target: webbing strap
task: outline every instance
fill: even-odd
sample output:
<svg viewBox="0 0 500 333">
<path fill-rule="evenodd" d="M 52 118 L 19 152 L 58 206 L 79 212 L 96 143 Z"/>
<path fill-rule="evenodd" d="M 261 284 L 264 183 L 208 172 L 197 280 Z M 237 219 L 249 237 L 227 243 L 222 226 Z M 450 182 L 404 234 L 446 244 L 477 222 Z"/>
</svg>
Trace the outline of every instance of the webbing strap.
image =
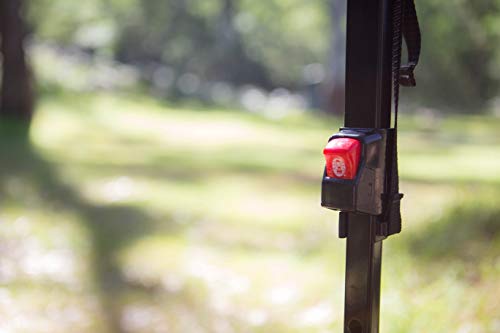
<svg viewBox="0 0 500 333">
<path fill-rule="evenodd" d="M 392 69 L 394 108 L 395 113 L 394 124 L 394 128 L 388 132 L 388 148 L 387 155 L 390 156 L 391 171 L 388 176 L 387 189 L 387 194 L 385 200 L 385 210 L 381 228 L 381 234 L 387 236 L 401 232 L 401 224 L 400 201 L 403 196 L 399 191 L 398 157 L 397 146 L 397 128 L 399 96 L 399 88 L 400 84 L 404 86 L 415 86 L 414 70 L 419 60 L 421 45 L 421 38 L 417 15 L 415 7 L 414 0 L 394 0 L 392 9 L 393 25 L 392 54 Z M 401 66 L 402 40 L 404 38 L 408 53 L 408 62 Z"/>
<path fill-rule="evenodd" d="M 414 0 L 402 0 L 404 9 L 403 14 L 403 25 L 402 27 L 403 35 L 408 52 L 408 62 L 403 66 L 401 66 L 399 75 L 401 85 L 406 86 L 415 86 L 416 84 L 413 72 L 419 60 L 421 48 L 421 37 L 417 14 L 415 7 Z"/>
<path fill-rule="evenodd" d="M 392 12 L 393 20 L 392 60 L 394 106 L 395 110 L 395 123 L 394 127 L 397 128 L 397 122 L 399 98 L 399 88 L 400 84 L 404 86 L 416 86 L 414 74 L 414 70 L 418 63 L 421 49 L 421 37 L 419 24 L 414 2 L 414 0 L 394 0 Z M 403 37 L 407 48 L 408 60 L 406 64 L 401 65 L 401 57 L 402 41 Z"/>
</svg>

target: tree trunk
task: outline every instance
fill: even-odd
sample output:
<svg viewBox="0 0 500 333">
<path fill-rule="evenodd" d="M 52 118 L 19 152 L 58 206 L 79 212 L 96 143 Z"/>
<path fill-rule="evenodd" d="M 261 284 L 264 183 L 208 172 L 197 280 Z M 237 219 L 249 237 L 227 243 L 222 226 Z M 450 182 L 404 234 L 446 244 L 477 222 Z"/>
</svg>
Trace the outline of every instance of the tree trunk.
<svg viewBox="0 0 500 333">
<path fill-rule="evenodd" d="M 213 66 L 216 79 L 232 83 L 237 85 L 248 84 L 253 84 L 268 89 L 273 86 L 266 68 L 261 64 L 250 58 L 246 52 L 243 37 L 241 33 L 237 28 L 234 21 L 238 11 L 239 0 L 220 0 L 221 7 L 216 28 L 216 41 L 215 61 Z"/>
<path fill-rule="evenodd" d="M 346 6 L 346 0 L 329 0 L 331 24 L 331 45 L 329 67 L 330 68 L 327 83 L 327 92 L 328 96 L 326 105 L 328 113 L 337 114 L 343 114 L 345 107 L 345 63 L 346 41 L 345 28 Z"/>
<path fill-rule="evenodd" d="M 26 60 L 24 46 L 25 28 L 21 13 L 22 0 L 0 0 L 0 19 L 1 49 L 3 61 L 2 68 L 2 83 L 0 101 L 0 116 L 5 117 L 21 119 L 30 122 L 33 111 L 34 97 L 32 83 L 32 76 Z"/>
</svg>

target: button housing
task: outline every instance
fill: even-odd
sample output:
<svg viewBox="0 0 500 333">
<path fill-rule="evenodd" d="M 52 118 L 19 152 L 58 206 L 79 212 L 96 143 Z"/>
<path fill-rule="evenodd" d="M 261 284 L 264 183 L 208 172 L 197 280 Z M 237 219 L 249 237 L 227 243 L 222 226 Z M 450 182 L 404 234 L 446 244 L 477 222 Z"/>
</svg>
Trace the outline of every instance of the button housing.
<svg viewBox="0 0 500 333">
<path fill-rule="evenodd" d="M 383 207 L 383 195 L 385 188 L 385 174 L 387 135 L 393 129 L 341 128 L 340 132 L 333 135 L 324 151 L 326 163 L 323 176 L 322 187 L 321 205 L 330 209 L 347 212 L 356 212 L 374 215 L 382 215 Z M 342 166 L 335 175 L 334 165 L 338 167 L 338 163 L 334 164 L 334 159 L 339 156 L 344 158 L 345 172 L 342 172 Z"/>
</svg>

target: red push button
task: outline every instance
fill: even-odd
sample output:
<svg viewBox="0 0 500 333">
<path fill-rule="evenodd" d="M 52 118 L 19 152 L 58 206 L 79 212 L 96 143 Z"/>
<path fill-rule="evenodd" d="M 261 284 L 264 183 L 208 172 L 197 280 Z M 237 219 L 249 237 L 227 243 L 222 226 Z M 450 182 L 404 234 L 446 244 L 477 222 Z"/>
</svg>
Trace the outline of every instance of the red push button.
<svg viewBox="0 0 500 333">
<path fill-rule="evenodd" d="M 342 179 L 353 179 L 356 175 L 359 163 L 361 151 L 361 144 L 358 140 L 351 138 L 335 138 L 328 143 L 323 152 L 326 160 L 326 172 L 328 177 Z"/>
</svg>

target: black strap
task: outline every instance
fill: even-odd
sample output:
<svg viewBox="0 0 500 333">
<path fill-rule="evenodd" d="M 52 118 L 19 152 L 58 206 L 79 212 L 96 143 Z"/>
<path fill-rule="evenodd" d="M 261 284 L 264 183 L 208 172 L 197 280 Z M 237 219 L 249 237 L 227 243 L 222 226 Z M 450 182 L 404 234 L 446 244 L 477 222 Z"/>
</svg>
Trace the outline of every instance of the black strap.
<svg viewBox="0 0 500 333">
<path fill-rule="evenodd" d="M 414 2 L 414 0 L 402 0 L 404 9 L 402 14 L 403 18 L 403 25 L 402 27 L 403 35 L 408 52 L 408 63 L 400 67 L 399 74 L 401 86 L 415 86 L 416 84 L 414 76 L 414 70 L 419 60 L 421 48 L 421 37 L 419 24 Z"/>
<path fill-rule="evenodd" d="M 414 74 L 414 70 L 419 61 L 421 46 L 421 37 L 419 24 L 414 2 L 414 0 L 393 0 L 393 26 L 392 55 L 393 88 L 395 115 L 395 123 L 394 127 L 397 128 L 397 122 L 399 98 L 399 88 L 400 84 L 404 86 L 416 86 Z M 401 65 L 401 59 L 402 39 L 404 38 L 408 53 L 408 60 L 406 64 Z"/>
<path fill-rule="evenodd" d="M 394 109 L 395 113 L 394 128 L 388 132 L 387 156 L 389 156 L 390 172 L 388 176 L 386 188 L 388 189 L 385 199 L 385 207 L 380 232 L 381 236 L 387 236 L 401 232 L 401 224 L 400 201 L 403 196 L 399 191 L 398 157 L 397 146 L 397 129 L 399 94 L 399 88 L 400 84 L 404 86 L 415 86 L 414 70 L 419 60 L 421 45 L 421 38 L 419 25 L 415 7 L 414 0 L 394 0 L 392 9 L 393 21 L 392 60 Z M 408 53 L 408 62 L 401 66 L 402 41 L 404 37 Z"/>
</svg>

